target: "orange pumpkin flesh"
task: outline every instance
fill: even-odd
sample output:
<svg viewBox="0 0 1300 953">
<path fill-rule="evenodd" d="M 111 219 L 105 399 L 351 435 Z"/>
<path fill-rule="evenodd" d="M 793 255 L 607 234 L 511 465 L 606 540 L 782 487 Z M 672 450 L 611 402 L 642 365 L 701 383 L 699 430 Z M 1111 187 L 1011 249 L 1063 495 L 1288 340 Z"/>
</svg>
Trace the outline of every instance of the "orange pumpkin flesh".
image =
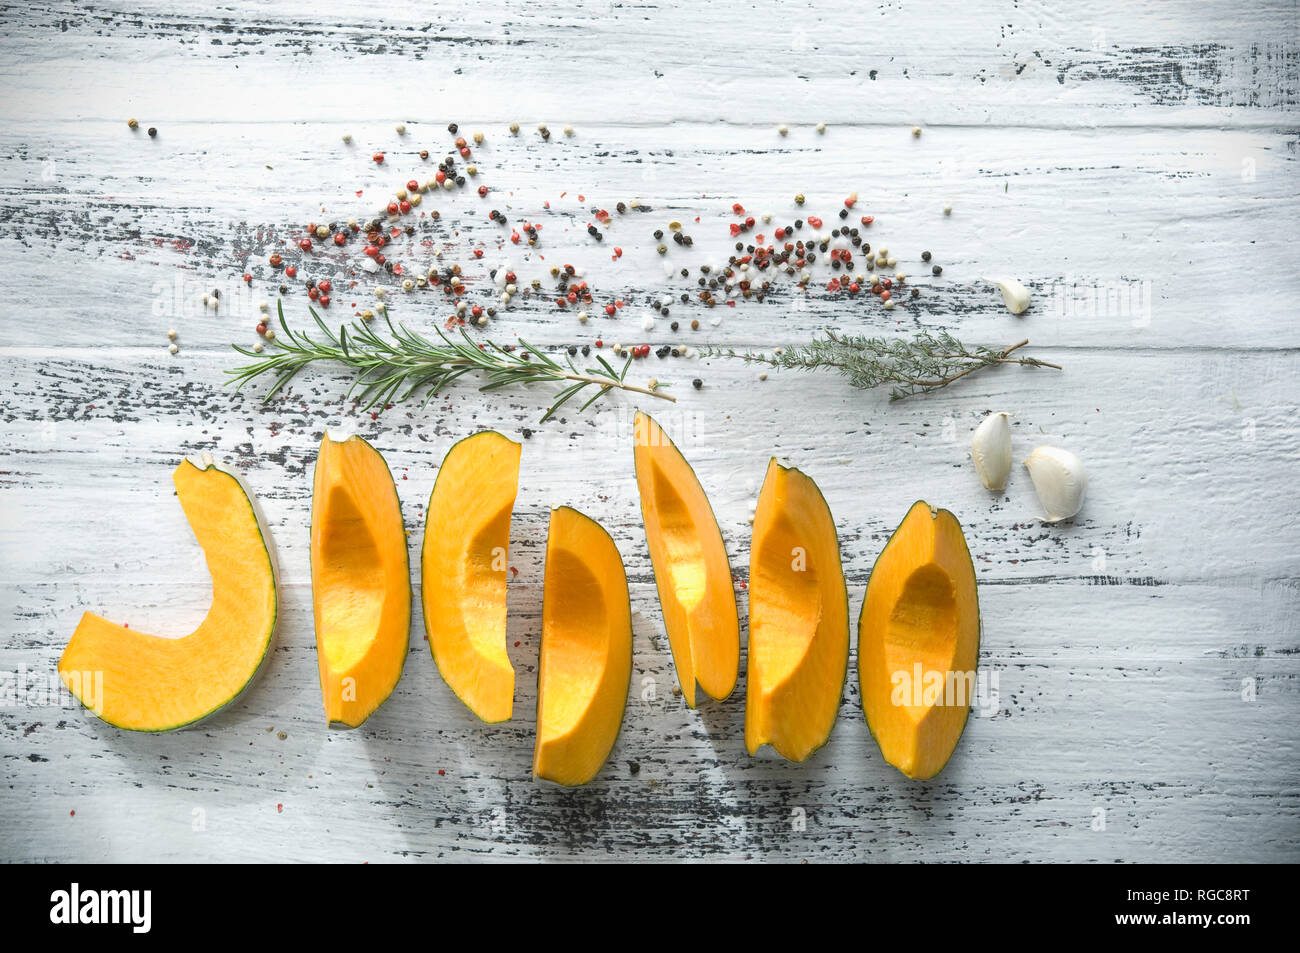
<svg viewBox="0 0 1300 953">
<path fill-rule="evenodd" d="M 62 680 L 79 700 L 105 721 L 120 728 L 143 731 L 167 731 L 198 721 L 234 700 L 251 681 L 268 653 L 277 617 L 277 594 L 268 536 L 263 534 L 252 502 L 236 477 L 209 464 L 201 469 L 185 459 L 173 474 L 177 497 L 205 555 L 212 582 L 212 604 L 203 622 L 189 636 L 167 639 L 118 625 L 90 612 L 85 613 L 57 665 Z"/>
<path fill-rule="evenodd" d="M 316 639 L 323 703 L 329 724 L 357 728 L 388 698 L 399 680 L 409 643 L 411 592 L 406 536 L 394 481 L 381 455 L 359 436 L 336 442 L 325 434 L 315 468 L 310 551 Z"/>
<path fill-rule="evenodd" d="M 836 531 L 830 511 L 815 483 L 799 470 L 780 466 L 774 458 L 769 465 L 754 516 L 749 585 L 749 634 L 745 744 L 751 756 L 766 743 L 790 761 L 801 762 L 828 740 L 842 697 L 848 657 L 848 603 Z"/>
<path fill-rule="evenodd" d="M 442 462 L 428 505 L 421 563 L 422 593 L 425 626 L 432 655 L 446 684 L 484 722 L 501 722 L 511 718 L 515 676 L 506 649 L 508 551 L 511 515 L 517 492 L 520 445 L 493 431 L 485 431 L 455 443 Z"/>
<path fill-rule="evenodd" d="M 634 426 L 634 458 L 644 524 L 666 629 L 682 693 L 688 707 L 694 708 L 696 683 L 713 699 L 727 698 L 737 682 L 739 660 L 739 620 L 728 558 L 719 527 L 703 488 L 679 450 L 651 417 L 638 411 Z"/>
<path fill-rule="evenodd" d="M 916 502 L 893 535 L 873 567 L 859 622 L 859 678 L 865 717 L 885 759 L 910 778 L 933 778 L 946 765 L 964 729 L 974 688 L 979 639 L 979 615 L 975 573 L 959 521 L 947 510 L 934 511 L 926 502 Z"/>
<path fill-rule="evenodd" d="M 619 731 L 631 683 L 632 637 L 629 595 L 623 562 L 611 537 L 599 524 L 569 507 L 552 509 L 546 550 L 541 647 L 538 678 L 537 733 L 533 770 L 534 776 L 565 785 L 582 785 L 596 776 L 613 747 Z"/>
</svg>

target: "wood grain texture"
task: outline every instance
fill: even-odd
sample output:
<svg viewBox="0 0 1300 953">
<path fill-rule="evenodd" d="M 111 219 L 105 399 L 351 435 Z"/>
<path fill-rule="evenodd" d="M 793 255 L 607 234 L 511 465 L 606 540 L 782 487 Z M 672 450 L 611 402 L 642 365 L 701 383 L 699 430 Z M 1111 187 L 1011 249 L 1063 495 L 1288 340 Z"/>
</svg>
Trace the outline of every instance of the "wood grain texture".
<svg viewBox="0 0 1300 953">
<path fill-rule="evenodd" d="M 1294 861 L 1300 858 L 1300 554 L 1292 486 L 1300 456 L 1300 340 L 1293 232 L 1300 214 L 1300 61 L 1297 4 L 1099 3 L 1082 16 L 1061 3 L 743 5 L 499 2 L 386 5 L 384 22 L 330 0 L 304 14 L 253 3 L 47 3 L 5 7 L 0 65 L 0 287 L 10 308 L 0 336 L 0 672 L 12 673 L 0 712 L 0 860 L 740 859 Z M 464 382 L 428 405 L 369 414 L 342 400 L 342 378 L 313 372 L 270 405 L 224 386 L 231 340 L 252 343 L 257 301 L 277 297 L 266 257 L 312 221 L 370 217 L 397 183 L 431 174 L 413 153 L 448 148 L 451 120 L 488 134 L 474 158 L 491 193 L 429 197 L 442 216 L 391 247 L 409 269 L 463 261 L 471 298 L 487 301 L 490 269 L 508 259 L 525 282 L 566 261 L 582 266 L 599 299 L 626 298 L 620 317 L 581 324 L 544 294 L 521 296 L 488 325 L 492 337 L 548 344 L 645 343 L 774 348 L 825 327 L 884 334 L 939 327 L 981 344 L 1031 339 L 1031 350 L 1066 370 L 1002 368 L 901 404 L 826 377 L 651 355 L 632 374 L 668 381 L 679 403 L 647 401 L 709 490 L 731 558 L 743 615 L 750 513 L 769 454 L 795 463 L 819 481 L 837 521 L 855 620 L 874 559 L 911 501 L 922 497 L 959 514 L 976 560 L 984 627 L 980 667 L 997 681 L 937 780 L 909 782 L 879 759 L 850 677 L 831 742 L 803 766 L 743 753 L 743 680 L 730 700 L 689 712 L 678 697 L 635 498 L 629 400 L 539 425 L 544 395 L 515 389 L 486 398 Z M 511 531 L 510 653 L 519 675 L 514 721 L 481 726 L 438 679 L 416 614 L 406 672 L 393 697 L 360 731 L 328 732 L 319 705 L 307 552 L 311 465 L 325 428 L 346 426 L 374 441 L 396 474 L 415 561 L 437 463 L 456 439 L 485 426 L 524 442 L 519 498 Z M 283 619 L 266 673 L 231 710 L 195 729 L 156 738 L 117 732 L 46 689 L 75 621 L 87 608 L 157 633 L 187 632 L 206 609 L 210 584 L 168 480 L 182 454 L 207 450 L 240 469 L 266 513 L 281 565 Z M 587 790 L 564 791 L 530 780 L 543 555 L 549 506 L 571 503 L 609 528 L 628 567 L 636 639 L 632 696 L 615 754 Z M 697 243 L 667 256 L 674 269 L 727 257 L 732 202 L 782 223 L 812 213 L 827 219 L 855 189 L 870 241 L 912 264 L 920 297 L 897 308 L 780 283 L 766 302 L 711 309 L 677 300 L 695 281 L 665 274 L 649 232 L 678 219 Z M 986 411 L 1013 410 L 1016 460 L 1046 441 L 1079 451 L 1091 471 L 1089 503 L 1074 522 L 1044 526 L 1022 467 L 1002 495 L 983 492 L 969 464 L 969 434 Z M 375 300 L 354 248 L 304 258 L 301 273 L 336 282 L 335 321 Z M 438 292 L 390 293 L 393 317 L 428 330 L 451 313 Z M 1014 273 L 1035 290 L 1034 308 L 1014 319 L 981 275 Z M 544 225 L 542 245 L 526 253 L 486 219 L 489 208 Z M 584 231 L 595 210 L 635 199 L 646 209 L 615 217 L 599 246 Z M 663 297 L 688 331 L 642 330 L 641 315 Z M 285 301 L 291 322 L 306 318 L 300 283 Z M 925 248 L 945 267 L 937 279 L 916 259 Z M 213 287 L 224 292 L 216 313 L 199 301 Z M 181 353 L 166 354 L 166 329 L 179 330 Z"/>
</svg>

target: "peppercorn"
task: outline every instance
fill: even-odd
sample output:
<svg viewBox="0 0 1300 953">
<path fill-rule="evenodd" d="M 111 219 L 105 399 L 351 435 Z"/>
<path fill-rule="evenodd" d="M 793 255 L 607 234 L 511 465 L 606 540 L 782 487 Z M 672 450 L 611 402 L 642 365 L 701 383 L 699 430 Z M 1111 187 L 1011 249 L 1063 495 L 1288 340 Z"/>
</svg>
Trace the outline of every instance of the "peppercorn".
<svg viewBox="0 0 1300 953">
<path fill-rule="evenodd" d="M 663 231 L 660 229 L 656 229 L 653 233 L 654 239 L 659 240 L 663 238 Z"/>
<path fill-rule="evenodd" d="M 671 330 L 675 332 L 679 330 L 679 322 L 673 321 L 670 326 Z"/>
<path fill-rule="evenodd" d="M 518 134 L 520 127 L 518 122 L 512 122 L 508 127 L 511 134 Z"/>
<path fill-rule="evenodd" d="M 148 127 L 147 133 L 150 138 L 155 138 L 157 135 L 157 131 L 156 127 Z"/>
<path fill-rule="evenodd" d="M 796 204 L 802 206 L 805 202 L 805 196 L 801 193 L 795 195 L 795 200 Z"/>
<path fill-rule="evenodd" d="M 927 250 L 922 252 L 921 257 L 922 260 L 928 262 L 931 260 L 932 256 L 930 251 Z"/>
<path fill-rule="evenodd" d="M 693 319 L 691 322 L 691 330 L 699 330 L 699 323 L 698 319 Z M 686 298 L 685 294 L 682 298 Z"/>
<path fill-rule="evenodd" d="M 694 378 L 692 382 L 692 386 L 697 390 L 702 389 L 703 383 L 702 379 L 698 378 Z"/>
<path fill-rule="evenodd" d="M 920 293 L 919 289 L 915 287 L 911 289 L 911 298 L 918 298 Z"/>
<path fill-rule="evenodd" d="M 941 275 L 943 270 L 941 266 L 937 265 L 934 265 L 931 270 L 933 275 L 937 276 Z"/>
<path fill-rule="evenodd" d="M 421 150 L 419 153 L 419 157 L 423 160 L 427 160 L 429 156 L 428 150 Z"/>
<path fill-rule="evenodd" d="M 138 120 L 134 118 L 130 118 L 127 122 L 128 127 L 133 130 L 138 129 Z"/>
</svg>

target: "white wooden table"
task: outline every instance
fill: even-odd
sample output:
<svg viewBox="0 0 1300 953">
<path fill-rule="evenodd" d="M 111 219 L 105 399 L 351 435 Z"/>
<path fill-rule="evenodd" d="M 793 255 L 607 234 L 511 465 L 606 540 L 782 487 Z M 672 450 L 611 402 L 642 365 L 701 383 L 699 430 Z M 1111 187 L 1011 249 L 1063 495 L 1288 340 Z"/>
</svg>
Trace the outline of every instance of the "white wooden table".
<svg viewBox="0 0 1300 953">
<path fill-rule="evenodd" d="M 973 3 L 777 4 L 443 2 L 349 9 L 333 0 L 296 8 L 235 0 L 221 6 L 110 2 L 8 7 L 0 37 L 0 281 L 7 309 L 0 346 L 6 385 L 0 446 L 0 671 L 25 673 L 0 712 L 0 860 L 376 860 L 453 858 L 1295 861 L 1300 858 L 1300 564 L 1294 484 L 1300 459 L 1296 251 L 1300 67 L 1296 3 Z M 544 222 L 543 261 L 510 251 L 524 282 L 573 261 L 597 289 L 632 301 L 616 321 L 520 300 L 486 329 L 497 341 L 774 346 L 827 327 L 875 333 L 947 328 L 972 344 L 1017 342 L 1066 370 L 1002 369 L 900 404 L 825 377 L 649 356 L 632 373 L 670 381 L 679 404 L 652 403 L 710 491 L 739 581 L 747 574 L 750 508 L 770 454 L 792 461 L 820 482 L 838 524 L 855 621 L 873 560 L 913 499 L 956 511 L 976 557 L 985 622 L 980 666 L 997 677 L 997 703 L 972 723 L 940 778 L 912 783 L 884 764 L 867 732 L 852 674 L 830 744 L 803 766 L 743 752 L 743 684 L 728 702 L 686 711 L 675 685 L 635 499 L 628 400 L 538 426 L 546 393 L 518 390 L 486 397 L 462 383 L 421 410 L 401 405 L 374 418 L 341 401 L 343 378 L 315 373 L 270 406 L 222 386 L 235 341 L 252 344 L 256 300 L 276 298 L 265 258 L 310 221 L 370 216 L 399 182 L 432 174 L 415 150 L 446 151 L 448 121 L 488 135 L 474 157 L 494 194 L 440 196 L 438 243 L 482 291 L 499 234 L 486 209 Z M 511 654 L 519 675 L 514 721 L 481 726 L 438 679 L 417 613 L 398 691 L 360 731 L 328 732 L 322 720 L 312 628 L 307 549 L 311 467 L 323 429 L 343 425 L 373 440 L 395 471 L 415 556 L 437 463 L 454 440 L 483 426 L 526 440 L 512 535 Z M 240 468 L 268 514 L 281 568 L 283 621 L 267 672 L 234 708 L 196 729 L 154 738 L 112 730 L 45 688 L 80 614 L 87 608 L 152 632 L 184 634 L 205 612 L 210 584 L 169 482 L 181 455 L 206 450 Z M 617 748 L 598 780 L 583 790 L 559 790 L 530 780 L 542 558 L 550 504 L 571 503 L 611 529 L 629 569 L 636 632 L 634 688 Z M 676 218 L 696 237 L 691 255 L 669 244 L 675 267 L 725 256 L 730 208 L 832 217 L 850 191 L 923 294 L 895 312 L 814 289 L 804 306 L 788 291 L 734 308 L 675 305 L 672 316 L 701 330 L 641 329 L 645 300 L 694 285 L 664 276 L 649 233 Z M 1013 411 L 1017 461 L 1041 441 L 1069 446 L 1087 461 L 1092 481 L 1087 507 L 1071 524 L 1044 526 L 1022 467 L 1002 495 L 983 492 L 968 461 L 969 433 L 988 410 Z M 1016 274 L 1036 292 L 1034 308 L 1015 319 L 979 275 Z M 393 317 L 429 329 L 449 313 L 437 296 L 392 294 Z M 615 218 L 599 247 L 584 232 L 591 210 L 636 198 L 654 210 Z M 336 296 L 335 319 L 373 301 L 369 275 Z M 341 255 L 317 254 L 303 273 L 342 275 Z M 291 321 L 306 318 L 301 276 L 287 302 Z M 934 279 L 916 258 L 924 248 L 946 269 Z M 202 293 L 223 289 L 220 311 L 203 311 Z M 166 329 L 179 330 L 180 354 L 168 356 Z"/>
</svg>

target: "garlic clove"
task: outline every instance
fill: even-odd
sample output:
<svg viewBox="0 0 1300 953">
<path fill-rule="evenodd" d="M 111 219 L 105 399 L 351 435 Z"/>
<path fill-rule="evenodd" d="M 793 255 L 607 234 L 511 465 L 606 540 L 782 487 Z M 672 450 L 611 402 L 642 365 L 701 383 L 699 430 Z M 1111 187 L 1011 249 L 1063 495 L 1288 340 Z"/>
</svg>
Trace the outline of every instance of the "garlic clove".
<svg viewBox="0 0 1300 953">
<path fill-rule="evenodd" d="M 976 429 L 972 441 L 972 460 L 985 489 L 997 491 L 1004 490 L 1012 465 L 1012 444 L 1008 413 L 996 412 L 988 415 Z"/>
<path fill-rule="evenodd" d="M 1082 508 L 1087 488 L 1087 474 L 1081 459 L 1073 453 L 1056 447 L 1040 446 L 1024 461 L 1037 495 L 1046 513 L 1045 521 L 1055 522 L 1073 517 Z"/>
<path fill-rule="evenodd" d="M 1010 313 L 1014 315 L 1019 315 L 1029 308 L 1031 294 L 1027 287 L 1014 278 L 999 277 L 983 279 L 996 285 L 1001 291 L 1005 305 Z"/>
</svg>

